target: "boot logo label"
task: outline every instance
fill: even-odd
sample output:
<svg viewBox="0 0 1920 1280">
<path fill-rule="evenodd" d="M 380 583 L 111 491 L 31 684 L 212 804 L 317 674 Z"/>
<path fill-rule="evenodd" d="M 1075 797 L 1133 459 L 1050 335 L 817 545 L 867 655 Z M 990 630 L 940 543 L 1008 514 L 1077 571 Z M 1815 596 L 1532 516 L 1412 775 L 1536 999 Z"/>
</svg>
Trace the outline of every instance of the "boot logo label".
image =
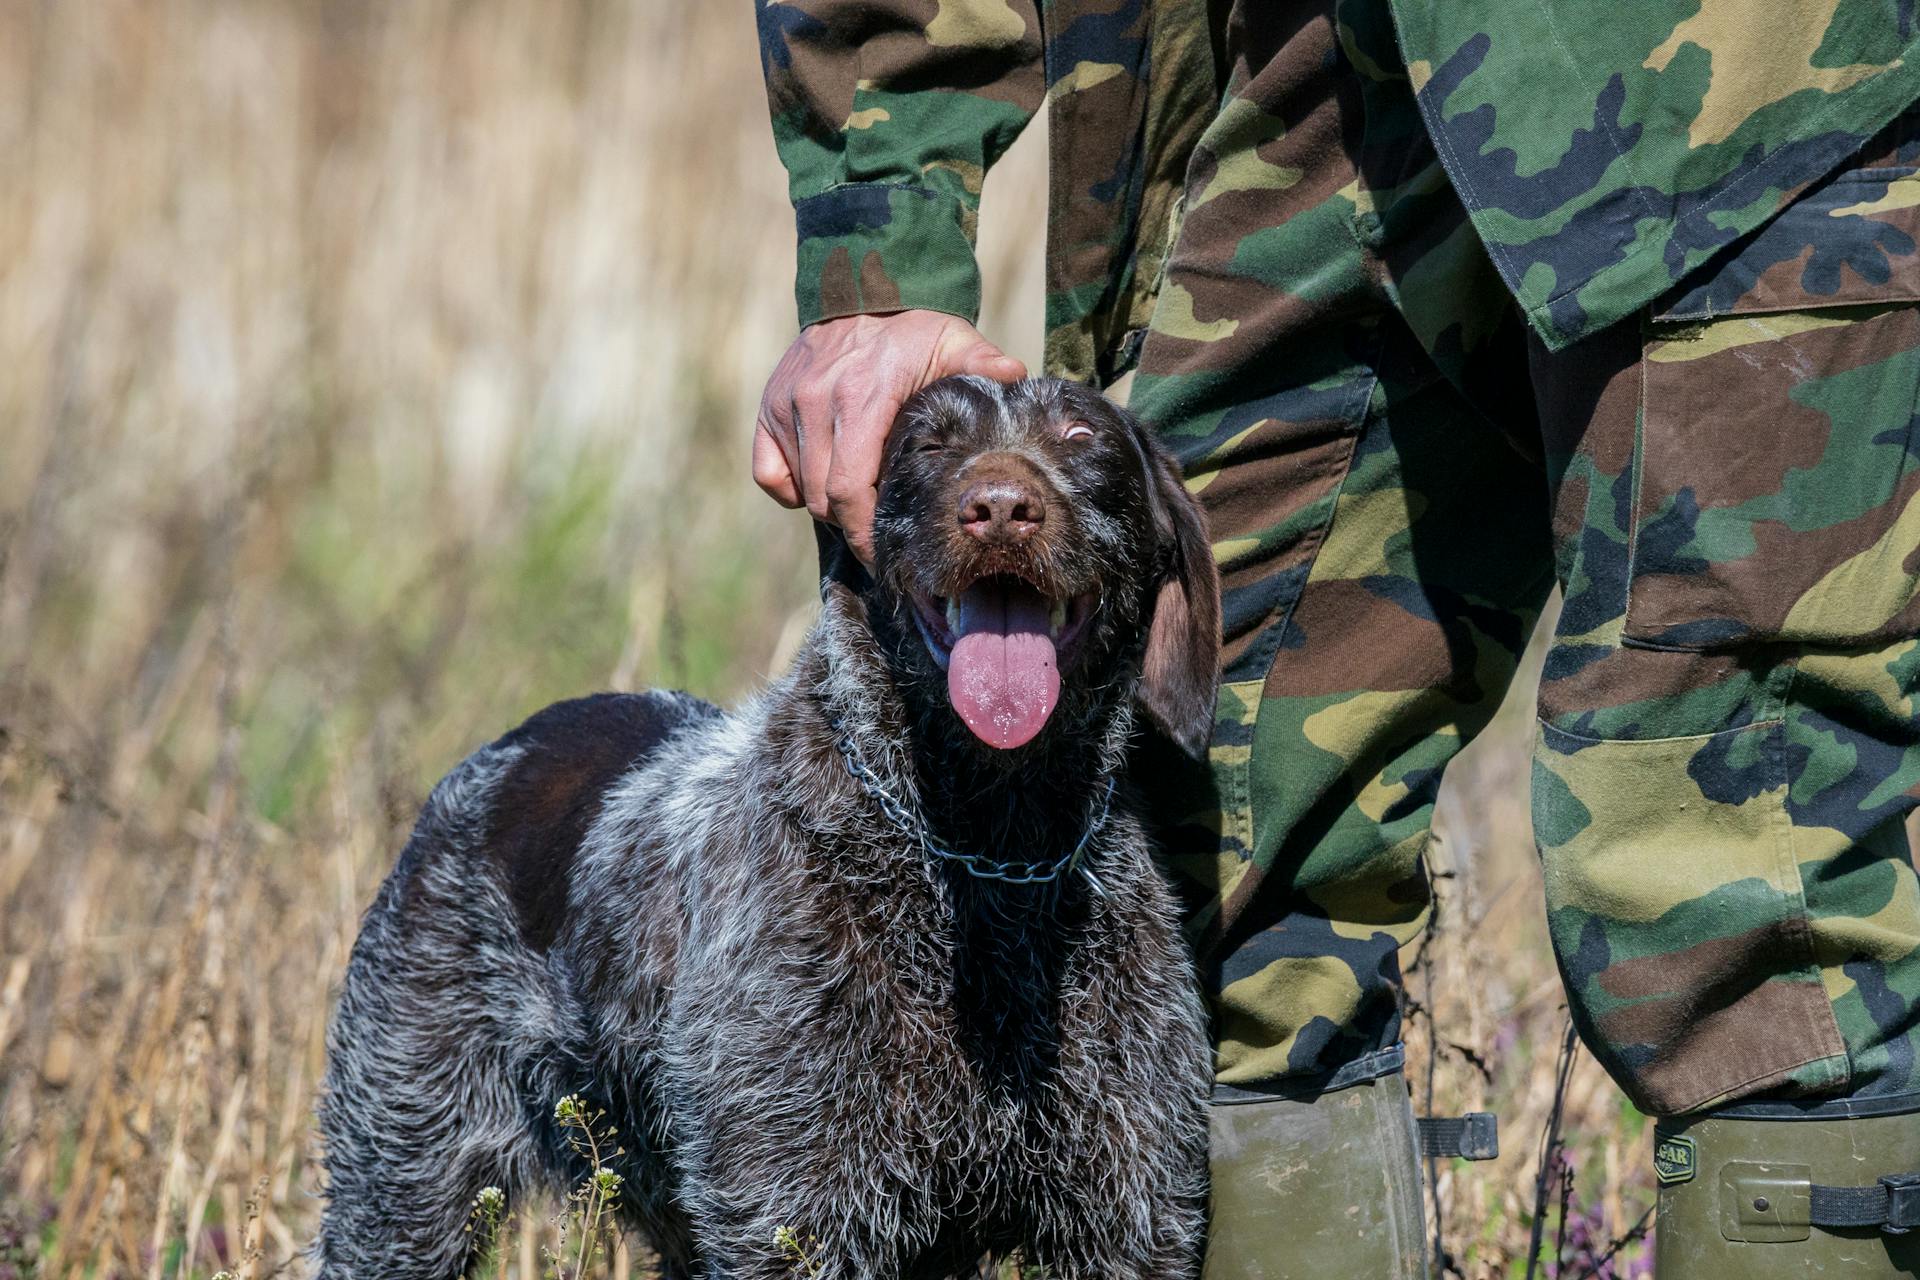
<svg viewBox="0 0 1920 1280">
<path fill-rule="evenodd" d="M 1671 1185 L 1692 1180 L 1696 1172 L 1695 1142 L 1690 1138 L 1681 1136 L 1658 1136 L 1654 1148 L 1654 1168 L 1660 1185 Z"/>
</svg>

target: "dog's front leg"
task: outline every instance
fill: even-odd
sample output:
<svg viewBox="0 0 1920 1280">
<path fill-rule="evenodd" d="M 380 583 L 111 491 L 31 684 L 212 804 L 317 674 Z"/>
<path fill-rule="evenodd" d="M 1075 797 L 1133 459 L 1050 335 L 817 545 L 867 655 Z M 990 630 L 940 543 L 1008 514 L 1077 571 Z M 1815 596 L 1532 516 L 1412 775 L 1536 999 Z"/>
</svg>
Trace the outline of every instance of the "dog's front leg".
<svg viewBox="0 0 1920 1280">
<path fill-rule="evenodd" d="M 1038 1205 L 1038 1218 L 1028 1224 L 1027 1256 L 1043 1266 L 1047 1280 L 1189 1280 L 1198 1274 L 1205 1219 L 1205 1147 L 1180 1131 L 1193 1127 L 1179 1116 L 1161 1141 L 1117 1164 L 1086 1158 L 1077 1167 L 1076 1194 Z"/>
<path fill-rule="evenodd" d="M 708 1185 L 692 1201 L 706 1280 L 792 1280 L 797 1276 L 815 1280 L 901 1280 L 900 1241 L 883 1237 L 872 1223 L 846 1211 L 843 1203 L 826 1206 L 799 1189 L 808 1179 L 803 1175 L 790 1182 L 784 1194 L 766 1194 L 766 1189 Z"/>
<path fill-rule="evenodd" d="M 677 1151 L 681 1199 L 690 1214 L 697 1246 L 710 1280 L 900 1280 L 905 1259 L 925 1250 L 928 1212 L 914 1186 L 925 1181 L 901 1177 L 905 1170 L 888 1167 L 873 1133 L 839 1132 L 834 1107 L 791 1107 L 789 1100 L 768 1098 L 753 1106 L 754 1087 L 741 1087 L 734 1095 L 680 1121 L 678 1131 L 691 1137 Z"/>
</svg>

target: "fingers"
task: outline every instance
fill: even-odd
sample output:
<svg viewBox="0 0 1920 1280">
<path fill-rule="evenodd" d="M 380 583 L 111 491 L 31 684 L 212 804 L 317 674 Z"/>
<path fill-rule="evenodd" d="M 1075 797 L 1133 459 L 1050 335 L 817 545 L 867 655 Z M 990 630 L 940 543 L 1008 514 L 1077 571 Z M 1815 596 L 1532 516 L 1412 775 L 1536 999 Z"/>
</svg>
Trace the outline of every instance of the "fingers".
<svg viewBox="0 0 1920 1280">
<path fill-rule="evenodd" d="M 837 396 L 835 446 L 825 485 L 831 522 L 840 526 L 856 556 L 869 567 L 873 565 L 872 524 L 877 495 L 877 481 L 885 445 L 897 407 L 885 396 Z"/>
<path fill-rule="evenodd" d="M 817 519 L 831 521 L 831 514 L 827 491 L 827 479 L 830 472 L 835 442 L 834 416 L 829 390 L 810 384 L 797 388 L 793 394 L 792 412 L 797 440 L 798 473 L 796 479 L 799 495 L 810 513 Z"/>
<path fill-rule="evenodd" d="M 966 348 L 960 358 L 959 366 L 952 372 L 973 374 L 1004 382 L 1019 381 L 1028 375 L 1023 362 L 1002 352 L 992 344 L 983 339 Z"/>
<path fill-rule="evenodd" d="M 764 415 L 756 424 L 752 448 L 752 473 L 755 483 L 781 506 L 795 509 L 803 504 L 786 456 L 772 426 Z"/>
<path fill-rule="evenodd" d="M 797 442 L 790 401 L 778 367 L 763 394 L 756 419 L 752 451 L 752 474 L 755 483 L 784 507 L 800 507 L 801 499 L 797 482 L 798 468 Z"/>
<path fill-rule="evenodd" d="M 924 380 L 928 382 L 953 374 L 972 374 L 1000 381 L 1016 381 L 1025 377 L 1027 372 L 1023 362 L 1006 354 L 971 325 L 959 320 L 950 320 L 943 331 L 925 373 Z"/>
<path fill-rule="evenodd" d="M 821 322 L 804 330 L 781 359 L 769 381 L 757 416 L 751 468 L 755 483 L 785 507 L 803 506 L 816 518 L 842 526 L 855 553 L 870 566 L 873 560 L 871 526 L 877 495 L 876 484 L 886 439 L 902 400 L 929 382 L 954 374 L 970 374 L 1011 382 L 1027 376 L 1023 362 L 1007 355 L 964 320 L 934 312 L 909 310 L 881 317 L 856 316 Z"/>
<path fill-rule="evenodd" d="M 806 505 L 807 469 L 804 447 L 807 436 L 800 403 L 815 404 L 821 397 L 802 390 L 817 382 L 818 355 L 812 336 L 803 332 L 780 357 L 765 386 L 756 418 L 752 455 L 752 474 L 756 484 L 782 505 L 791 508 Z M 826 457 L 820 457 L 816 474 L 824 477 Z M 816 434 L 831 435 L 828 430 Z"/>
</svg>

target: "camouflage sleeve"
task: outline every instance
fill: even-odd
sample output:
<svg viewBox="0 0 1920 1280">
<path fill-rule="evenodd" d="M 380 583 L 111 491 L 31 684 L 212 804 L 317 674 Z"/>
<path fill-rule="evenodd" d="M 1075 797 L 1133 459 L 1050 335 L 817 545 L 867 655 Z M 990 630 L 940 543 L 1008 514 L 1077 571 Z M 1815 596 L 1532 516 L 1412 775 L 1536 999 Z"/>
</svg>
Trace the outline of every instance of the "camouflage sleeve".
<svg viewBox="0 0 1920 1280">
<path fill-rule="evenodd" d="M 801 326 L 839 316 L 922 307 L 976 320 L 982 291 L 973 246 L 982 180 L 1038 108 L 1044 95 L 1040 19 L 1033 0 L 755 0 L 761 52 L 776 146 L 789 175 L 798 233 L 796 293 Z"/>
</svg>

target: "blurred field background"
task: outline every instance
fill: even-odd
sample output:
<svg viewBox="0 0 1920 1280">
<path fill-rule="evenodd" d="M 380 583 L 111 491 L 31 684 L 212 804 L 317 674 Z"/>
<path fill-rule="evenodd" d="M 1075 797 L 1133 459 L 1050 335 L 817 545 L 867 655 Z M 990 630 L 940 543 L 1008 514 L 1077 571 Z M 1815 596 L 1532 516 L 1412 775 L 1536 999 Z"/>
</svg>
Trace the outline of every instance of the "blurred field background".
<svg viewBox="0 0 1920 1280">
<path fill-rule="evenodd" d="M 310 1115 L 330 997 L 364 906 L 433 779 L 468 750 L 547 701 L 598 688 L 665 684 L 731 700 L 779 668 L 811 617 L 811 537 L 749 484 L 746 445 L 762 379 L 791 335 L 791 219 L 767 127 L 747 0 L 673 6 L 581 0 L 0 0 L 0 700 L 0 1277 L 295 1276 L 318 1209 Z M 1565 1012 L 1544 936 L 1524 804 L 1527 690 L 1450 780 L 1439 844 L 1442 922 L 1410 981 L 1416 1096 L 1501 1112 L 1503 1158 L 1438 1171 L 1443 1244 L 1458 1276 L 1522 1275 Z M 1645 1275 L 1641 1244 L 1596 1267 L 1596 1253 L 1650 1203 L 1642 1124 L 1583 1057 L 1566 1089 L 1571 1191 L 1545 1227 L 1542 1275 Z M 982 255 L 990 293 L 984 328 L 1031 362 L 1038 360 L 1044 139 L 1035 131 L 988 181 Z M 515 1220 L 501 1275 L 538 1276 L 550 1208 Z M 611 1272 L 646 1275 L 645 1257 L 621 1250 Z"/>
</svg>

